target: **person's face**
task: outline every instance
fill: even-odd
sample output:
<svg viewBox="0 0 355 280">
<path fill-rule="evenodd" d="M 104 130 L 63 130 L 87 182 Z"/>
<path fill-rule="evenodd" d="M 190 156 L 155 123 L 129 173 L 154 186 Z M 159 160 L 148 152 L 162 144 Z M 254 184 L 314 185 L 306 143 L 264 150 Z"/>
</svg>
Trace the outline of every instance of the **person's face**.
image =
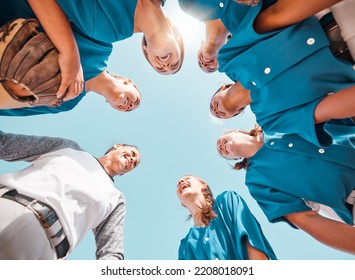
<svg viewBox="0 0 355 280">
<path fill-rule="evenodd" d="M 127 146 L 118 144 L 117 143 L 109 153 L 111 157 L 112 166 L 116 174 L 114 175 L 123 175 L 128 172 L 134 169 L 140 162 L 140 157 L 141 159 L 140 153 L 137 148 L 136 148 L 132 146 Z"/>
<path fill-rule="evenodd" d="M 247 139 L 248 135 L 245 134 L 237 131 L 231 131 L 221 136 L 217 141 L 217 150 L 220 155 L 225 158 L 232 159 L 239 159 L 243 157 L 245 146 L 244 142 L 245 143 Z"/>
<path fill-rule="evenodd" d="M 140 105 L 141 99 L 141 95 L 137 87 L 130 79 L 122 77 L 115 75 L 111 75 L 115 78 L 114 83 L 114 95 L 111 99 L 107 98 L 107 102 L 111 105 L 110 106 L 117 110 L 126 112 L 131 111 L 135 109 Z"/>
<path fill-rule="evenodd" d="M 205 42 L 202 43 L 197 55 L 198 59 L 198 64 L 199 66 L 204 72 L 209 73 L 215 72 L 218 68 L 219 65 L 218 62 L 216 55 L 212 55 L 212 56 L 207 53 L 205 49 Z"/>
<path fill-rule="evenodd" d="M 220 87 L 220 91 L 215 94 L 212 98 L 210 104 L 210 111 L 212 115 L 218 118 L 224 119 L 228 119 L 233 117 L 241 113 L 247 105 L 248 106 L 251 102 L 250 95 L 250 91 L 245 89 L 238 81 L 232 85 L 228 85 Z"/>
<path fill-rule="evenodd" d="M 182 205 L 187 206 L 190 204 L 195 204 L 204 200 L 204 196 L 202 192 L 202 190 L 206 188 L 204 184 L 197 177 L 193 176 L 184 176 L 183 178 L 178 181 L 176 192 L 178 197 L 182 204 Z"/>
<path fill-rule="evenodd" d="M 163 74 L 172 74 L 176 72 L 180 69 L 182 63 L 181 50 L 179 45 L 174 36 L 170 33 L 166 33 L 159 36 L 157 36 L 152 40 L 143 45 L 144 54 L 151 65 L 158 73 Z"/>
</svg>

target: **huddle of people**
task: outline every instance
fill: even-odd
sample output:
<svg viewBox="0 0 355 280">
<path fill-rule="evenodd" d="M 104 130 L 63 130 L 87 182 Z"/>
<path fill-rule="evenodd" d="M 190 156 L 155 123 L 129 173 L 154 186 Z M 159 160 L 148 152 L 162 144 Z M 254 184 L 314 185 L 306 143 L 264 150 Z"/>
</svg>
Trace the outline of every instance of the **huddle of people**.
<svg viewBox="0 0 355 280">
<path fill-rule="evenodd" d="M 206 37 L 197 54 L 198 63 L 203 71 L 211 73 L 217 70 L 226 74 L 233 82 L 220 87 L 210 100 L 210 111 L 215 117 L 225 119 L 238 116 L 249 104 L 257 123 L 252 131 L 232 130 L 219 137 L 216 144 L 218 153 L 227 160 L 235 160 L 234 170 L 245 169 L 245 185 L 271 223 L 283 221 L 293 227 L 304 231 L 325 245 L 355 255 L 355 141 L 355 72 L 353 67 L 355 52 L 355 31 L 351 27 L 355 3 L 351 0 L 297 1 L 284 0 L 179 0 L 180 9 L 206 24 Z M 125 200 L 123 194 L 114 186 L 113 175 L 121 176 L 135 168 L 141 162 L 138 147 L 118 143 L 99 158 L 95 158 L 73 141 L 60 138 L 18 135 L 0 132 L 0 158 L 7 161 L 23 160 L 34 163 L 24 170 L 0 175 L 0 259 L 62 259 L 68 256 L 89 230 L 94 230 L 97 259 L 123 259 L 123 228 L 125 213 Z M 142 44 L 143 55 L 154 70 L 161 74 L 173 74 L 180 70 L 184 56 L 183 38 L 171 19 L 163 11 L 164 0 L 124 0 L 113 2 L 105 0 L 77 1 L 53 0 L 49 1 L 23 0 L 8 0 L 0 3 L 1 37 L 8 38 L 16 18 L 36 19 L 53 44 L 60 80 L 51 96 L 56 99 L 55 105 L 36 104 L 37 96 L 21 79 L 8 78 L 0 69 L 1 96 L 0 115 L 17 116 L 63 112 L 74 108 L 87 92 L 95 92 L 103 96 L 114 109 L 127 112 L 136 109 L 141 101 L 141 95 L 136 85 L 129 79 L 107 72 L 107 61 L 112 49 L 112 43 L 128 38 L 134 33 L 143 33 Z M 176 193 L 183 207 L 187 209 L 194 224 L 179 245 L 178 259 L 192 260 L 219 259 L 258 259 L 273 260 L 277 258 L 259 223 L 242 197 L 236 191 L 226 191 L 214 197 L 206 181 L 194 175 L 187 175 L 177 182 Z M 33 96 L 32 102 L 22 102 Z M 28 243 L 29 234 L 34 240 Z"/>
</svg>

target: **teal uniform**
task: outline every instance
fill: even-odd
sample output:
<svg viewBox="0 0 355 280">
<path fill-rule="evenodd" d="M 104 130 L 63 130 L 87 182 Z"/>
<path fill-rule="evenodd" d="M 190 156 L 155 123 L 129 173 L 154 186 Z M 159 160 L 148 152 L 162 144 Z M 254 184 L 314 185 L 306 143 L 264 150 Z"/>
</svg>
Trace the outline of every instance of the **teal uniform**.
<svg viewBox="0 0 355 280">
<path fill-rule="evenodd" d="M 56 0 L 70 20 L 72 28 L 79 50 L 85 81 L 89 80 L 103 72 L 107 67 L 107 62 L 112 50 L 112 43 L 123 40 L 133 35 L 134 28 L 134 15 L 136 6 L 138 0 L 75 0 L 71 1 L 65 0 Z M 2 0 L 0 6 L 0 23 L 1 25 L 15 18 L 21 17 L 26 18 L 36 18 L 26 0 Z M 0 110 L 0 115 L 17 116 L 52 113 L 70 110 L 81 100 L 85 93 L 83 92 L 81 97 L 70 101 L 65 102 L 60 106 L 56 108 L 51 108 L 42 106 L 38 107 L 7 110 Z M 163 6 L 166 0 L 161 0 Z"/>
<path fill-rule="evenodd" d="M 334 210 L 343 221 L 349 224 L 353 225 L 353 218 L 345 203 L 346 199 L 355 188 L 355 126 L 350 123 L 346 124 L 345 121 L 332 121 L 325 125 L 325 129 L 333 136 L 333 145 L 322 149 L 297 135 L 277 133 L 264 136 L 264 146 L 250 159 L 250 164 L 246 171 L 246 184 L 251 194 L 264 212 L 270 222 L 285 221 L 283 217 L 287 214 L 304 211 L 311 210 L 303 200 L 311 201 L 328 206 Z M 349 130 L 345 133 L 344 128 Z"/>
<path fill-rule="evenodd" d="M 248 260 L 246 244 L 246 239 L 255 248 L 261 251 L 270 259 L 274 260 L 276 257 L 271 246 L 263 233 L 259 223 L 253 215 L 245 202 L 236 192 L 230 191 L 226 191 L 216 197 L 213 208 L 217 215 L 217 217 L 211 221 L 209 225 L 205 227 L 201 227 L 195 226 L 190 229 L 186 237 L 182 239 L 179 248 L 178 259 L 183 260 L 213 260 L 217 259 L 224 260 Z"/>
<path fill-rule="evenodd" d="M 329 42 L 318 20 L 313 17 L 289 27 L 261 35 L 256 33 L 253 27 L 253 21 L 267 1 L 260 2 L 256 7 L 249 7 L 247 12 L 241 12 L 245 6 L 237 4 L 232 0 L 218 1 L 211 0 L 201 6 L 208 6 L 208 14 L 204 16 L 203 20 L 220 18 L 233 35 L 226 45 L 221 48 L 218 55 L 219 71 L 224 72 L 234 81 L 239 81 L 243 86 L 251 91 L 251 109 L 255 115 L 257 123 L 267 132 L 296 133 L 315 144 L 319 146 L 323 145 L 314 134 L 307 134 L 314 126 L 303 120 L 313 119 L 315 106 L 329 93 L 336 92 L 348 87 L 355 85 L 355 72 L 350 63 L 335 58 L 329 48 Z M 192 0 L 180 0 L 186 12 L 190 13 L 200 19 L 197 15 L 197 8 L 200 2 Z M 231 18 L 235 22 L 238 17 L 239 25 L 231 25 L 226 18 Z"/>
</svg>

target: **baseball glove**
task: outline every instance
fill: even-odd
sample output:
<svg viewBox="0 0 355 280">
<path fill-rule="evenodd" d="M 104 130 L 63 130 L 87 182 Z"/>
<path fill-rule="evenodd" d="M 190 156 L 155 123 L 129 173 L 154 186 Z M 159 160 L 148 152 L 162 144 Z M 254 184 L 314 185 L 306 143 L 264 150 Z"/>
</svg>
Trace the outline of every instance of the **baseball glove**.
<svg viewBox="0 0 355 280">
<path fill-rule="evenodd" d="M 17 19 L 8 23 L 0 28 L 0 108 L 5 109 L 28 107 L 39 106 L 43 105 L 53 107 L 60 105 L 63 101 L 55 96 L 61 82 L 60 68 L 58 62 L 58 52 L 46 34 L 37 30 L 39 25 L 37 20 L 33 19 Z"/>
</svg>

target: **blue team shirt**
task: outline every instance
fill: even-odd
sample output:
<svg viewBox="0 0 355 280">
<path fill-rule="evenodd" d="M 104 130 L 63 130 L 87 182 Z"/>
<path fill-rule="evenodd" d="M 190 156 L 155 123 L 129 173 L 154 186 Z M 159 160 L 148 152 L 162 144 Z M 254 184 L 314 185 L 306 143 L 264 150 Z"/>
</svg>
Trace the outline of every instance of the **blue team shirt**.
<svg viewBox="0 0 355 280">
<path fill-rule="evenodd" d="M 212 260 L 216 259 L 225 260 L 244 260 L 248 259 L 246 244 L 246 239 L 255 248 L 265 253 L 269 259 L 277 259 L 271 246 L 263 233 L 259 223 L 253 215 L 245 202 L 236 192 L 230 191 L 226 191 L 216 197 L 213 208 L 217 215 L 217 218 L 213 219 L 207 227 L 199 227 L 195 226 L 191 228 L 185 238 L 181 240 L 178 258 L 181 260 Z"/>
</svg>

